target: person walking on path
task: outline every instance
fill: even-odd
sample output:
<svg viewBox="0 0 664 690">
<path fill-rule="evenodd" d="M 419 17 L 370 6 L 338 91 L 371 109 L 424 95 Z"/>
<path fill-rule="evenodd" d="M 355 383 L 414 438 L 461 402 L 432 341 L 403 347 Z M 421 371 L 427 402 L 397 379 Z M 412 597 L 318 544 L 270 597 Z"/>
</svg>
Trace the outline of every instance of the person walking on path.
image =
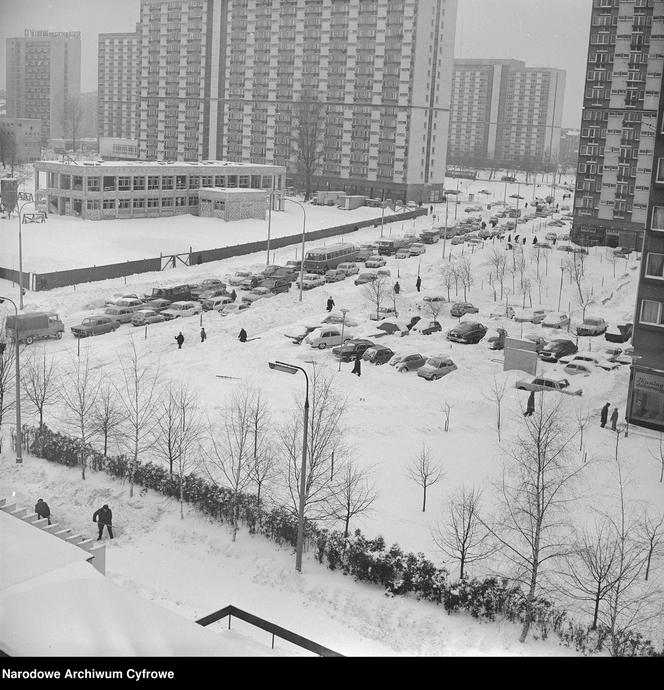
<svg viewBox="0 0 664 690">
<path fill-rule="evenodd" d="M 394 292 L 397 296 L 399 294 L 400 290 L 400 285 L 398 281 L 396 281 L 394 285 Z"/>
<path fill-rule="evenodd" d="M 112 526 L 112 512 L 108 505 L 105 504 L 93 514 L 93 522 L 97 522 L 99 534 L 97 540 L 101 540 L 104 526 L 106 526 L 110 538 L 113 539 Z"/>
<path fill-rule="evenodd" d="M 615 406 L 611 415 L 611 428 L 613 431 L 617 431 L 617 423 L 619 415 L 617 406 L 616 408 Z"/>
<path fill-rule="evenodd" d="M 416 288 L 418 292 L 420 292 L 421 286 L 421 278 L 419 274 L 417 277 L 416 284 Z"/>
<path fill-rule="evenodd" d="M 178 345 L 178 349 L 182 349 L 181 348 L 184 341 L 184 337 L 181 331 L 179 333 L 175 338 L 176 341 Z"/>
<path fill-rule="evenodd" d="M 241 343 L 242 341 L 243 343 L 247 341 L 247 334 L 244 328 L 242 328 L 239 333 L 238 337 Z"/>
<path fill-rule="evenodd" d="M 206 333 L 204 328 L 201 328 L 200 336 L 201 338 L 201 342 L 204 342 L 206 339 Z"/>
<path fill-rule="evenodd" d="M 352 371 L 353 374 L 357 374 L 359 378 L 361 374 L 361 354 L 357 353 L 355 357 L 354 364 Z"/>
<path fill-rule="evenodd" d="M 535 391 L 531 391 L 531 392 L 528 398 L 527 403 L 526 411 L 524 412 L 524 416 L 530 416 L 534 413 L 535 409 Z"/>
<path fill-rule="evenodd" d="M 328 312 L 331 312 L 333 308 L 335 305 L 335 303 L 331 296 L 330 296 L 327 301 L 326 307 Z"/>
<path fill-rule="evenodd" d="M 48 521 L 48 525 L 51 525 L 50 513 L 50 509 L 47 503 L 40 497 L 35 505 L 34 511 L 40 519 L 45 517 Z"/>
<path fill-rule="evenodd" d="M 553 246 L 555 246 L 557 240 L 555 237 L 552 241 Z"/>
<path fill-rule="evenodd" d="M 230 295 L 232 302 L 235 302 L 237 297 L 237 294 L 235 290 L 233 289 L 230 294 Z"/>
<path fill-rule="evenodd" d="M 604 428 L 606 424 L 608 417 L 608 412 L 610 405 L 611 404 L 607 402 L 602 408 L 601 410 L 600 417 L 600 424 L 601 428 Z"/>
</svg>

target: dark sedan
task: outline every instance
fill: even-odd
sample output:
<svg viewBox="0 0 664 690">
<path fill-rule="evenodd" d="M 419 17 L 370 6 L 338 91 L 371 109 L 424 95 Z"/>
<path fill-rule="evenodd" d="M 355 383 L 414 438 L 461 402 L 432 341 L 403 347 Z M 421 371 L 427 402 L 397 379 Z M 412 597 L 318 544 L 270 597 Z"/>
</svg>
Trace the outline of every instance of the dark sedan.
<svg viewBox="0 0 664 690">
<path fill-rule="evenodd" d="M 474 344 L 480 342 L 487 332 L 487 328 L 482 324 L 474 322 L 462 322 L 456 327 L 447 332 L 447 339 L 454 342 L 465 343 L 470 343 Z"/>
<path fill-rule="evenodd" d="M 389 361 L 394 356 L 394 351 L 388 347 L 380 345 L 374 345 L 367 349 L 362 356 L 363 360 L 373 363 L 375 365 L 382 365 Z"/>
<path fill-rule="evenodd" d="M 352 339 L 332 349 L 333 354 L 343 361 L 349 361 L 355 358 L 358 354 L 363 355 L 367 349 L 375 345 L 372 341 L 364 339 Z"/>
<path fill-rule="evenodd" d="M 562 357 L 568 355 L 576 353 L 578 350 L 577 346 L 571 341 L 567 339 L 556 339 L 549 342 L 540 352 L 539 356 L 543 361 L 556 362 Z"/>
</svg>

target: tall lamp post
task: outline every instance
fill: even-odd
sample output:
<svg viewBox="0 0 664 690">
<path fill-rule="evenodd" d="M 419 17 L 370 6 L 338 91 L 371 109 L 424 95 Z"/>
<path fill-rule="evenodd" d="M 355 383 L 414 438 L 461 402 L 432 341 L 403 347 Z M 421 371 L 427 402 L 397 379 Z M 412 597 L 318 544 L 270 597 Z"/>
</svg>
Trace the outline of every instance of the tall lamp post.
<svg viewBox="0 0 664 690">
<path fill-rule="evenodd" d="M 24 203 L 17 205 L 19 226 L 18 232 L 19 246 L 19 309 L 23 310 L 24 307 L 23 302 L 23 278 L 22 255 L 22 209 L 27 205 L 34 204 L 34 201 L 25 201 Z"/>
<path fill-rule="evenodd" d="M 11 303 L 14 308 L 16 317 L 15 334 L 15 363 L 16 371 L 15 371 L 16 385 L 16 464 L 22 464 L 22 445 L 20 395 L 20 371 L 19 348 L 19 333 L 18 310 L 17 306 L 14 301 L 9 298 L 4 297 L 0 297 L 0 303 L 6 301 Z"/>
<path fill-rule="evenodd" d="M 306 371 L 301 367 L 278 361 L 268 362 L 270 369 L 285 373 L 294 374 L 300 371 L 305 375 L 306 383 L 306 389 L 304 409 L 303 432 L 303 439 L 300 486 L 297 539 L 296 552 L 296 570 L 301 573 L 302 567 L 302 560 L 304 529 L 304 519 L 307 461 L 307 443 L 308 427 L 309 405 L 309 380 Z"/>
<path fill-rule="evenodd" d="M 446 249 L 447 232 L 448 226 L 448 212 L 449 208 L 448 201 L 449 198 L 447 194 L 445 198 L 446 202 L 445 224 L 444 228 L 443 249 L 443 254 L 442 258 L 445 259 Z"/>
<path fill-rule="evenodd" d="M 343 349 L 344 339 L 345 321 L 346 315 L 349 310 L 347 308 L 343 308 L 339 310 L 341 311 L 343 316 L 342 323 L 342 329 L 341 336 L 342 342 L 341 346 Z M 341 366 L 342 358 L 340 353 L 338 370 L 340 373 L 341 369 Z"/>
</svg>

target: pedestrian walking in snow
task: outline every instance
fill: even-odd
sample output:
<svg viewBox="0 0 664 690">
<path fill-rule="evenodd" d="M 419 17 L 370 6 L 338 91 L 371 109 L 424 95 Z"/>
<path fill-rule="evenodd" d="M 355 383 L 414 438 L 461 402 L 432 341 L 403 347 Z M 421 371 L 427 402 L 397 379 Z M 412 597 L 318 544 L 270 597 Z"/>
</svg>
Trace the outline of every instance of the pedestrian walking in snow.
<svg viewBox="0 0 664 690">
<path fill-rule="evenodd" d="M 538 240 L 536 236 L 534 236 L 533 241 L 533 245 L 534 245 L 538 244 Z"/>
<path fill-rule="evenodd" d="M 396 281 L 394 285 L 394 293 L 398 295 L 400 291 L 400 285 L 398 281 Z"/>
<path fill-rule="evenodd" d="M 179 333 L 175 338 L 176 341 L 178 345 L 178 349 L 182 349 L 181 348 L 184 341 L 184 337 L 181 331 Z"/>
<path fill-rule="evenodd" d="M 611 426 L 612 430 L 617 431 L 617 423 L 619 415 L 617 406 L 616 408 L 615 406 L 611 415 Z"/>
<path fill-rule="evenodd" d="M 534 413 L 535 409 L 535 391 L 531 391 L 527 401 L 526 411 L 524 412 L 524 416 L 530 416 Z"/>
<path fill-rule="evenodd" d="M 235 290 L 233 289 L 230 294 L 230 295 L 232 302 L 235 302 L 237 297 L 237 294 Z"/>
<path fill-rule="evenodd" d="M 112 512 L 108 505 L 105 504 L 93 514 L 93 522 L 98 523 L 98 532 L 99 530 L 98 540 L 101 540 L 104 526 L 106 526 L 110 538 L 113 539 L 112 524 Z"/>
<path fill-rule="evenodd" d="M 206 333 L 204 328 L 201 328 L 200 336 L 201 338 L 201 342 L 204 342 L 206 339 Z"/>
<path fill-rule="evenodd" d="M 555 237 L 552 241 L 552 244 L 555 246 L 557 240 Z"/>
<path fill-rule="evenodd" d="M 514 241 L 515 243 L 518 242 L 520 235 L 518 234 L 516 234 L 514 238 Z"/>
<path fill-rule="evenodd" d="M 352 371 L 353 374 L 357 374 L 359 378 L 361 374 L 361 356 L 359 353 L 355 356 L 354 365 Z"/>
<path fill-rule="evenodd" d="M 433 213 L 434 208 L 432 204 L 430 207 L 430 213 L 433 214 Z"/>
<path fill-rule="evenodd" d="M 331 296 L 330 296 L 327 301 L 327 311 L 330 313 L 335 305 L 335 304 Z"/>
<path fill-rule="evenodd" d="M 606 424 L 608 417 L 608 413 L 610 405 L 611 404 L 607 402 L 602 408 L 601 410 L 600 417 L 600 424 L 601 428 L 604 428 Z"/>
<path fill-rule="evenodd" d="M 511 234 L 508 234 L 507 241 L 509 243 L 511 243 Z"/>
<path fill-rule="evenodd" d="M 528 239 L 524 236 L 522 241 L 523 243 L 523 245 L 525 245 L 527 240 Z"/>
<path fill-rule="evenodd" d="M 34 511 L 37 515 L 39 519 L 44 518 L 48 519 L 48 525 L 51 525 L 50 514 L 50 509 L 47 503 L 40 497 L 35 505 Z"/>
<path fill-rule="evenodd" d="M 418 274 L 416 282 L 416 288 L 419 293 L 421 289 L 421 278 Z"/>
<path fill-rule="evenodd" d="M 247 341 L 247 334 L 245 330 L 245 329 L 242 328 L 239 333 L 238 337 L 241 343 L 242 341 L 243 343 Z"/>
</svg>

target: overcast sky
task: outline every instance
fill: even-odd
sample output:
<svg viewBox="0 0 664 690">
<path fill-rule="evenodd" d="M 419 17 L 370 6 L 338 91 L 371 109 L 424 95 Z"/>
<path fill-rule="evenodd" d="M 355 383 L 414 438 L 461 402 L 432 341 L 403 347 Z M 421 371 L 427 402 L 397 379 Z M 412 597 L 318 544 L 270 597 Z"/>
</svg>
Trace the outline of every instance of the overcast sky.
<svg viewBox="0 0 664 690">
<path fill-rule="evenodd" d="M 579 128 L 591 5 L 591 0 L 472 0 L 458 0 L 458 18 L 454 56 L 474 58 L 511 58 L 524 60 L 528 66 L 561 68 L 567 72 L 563 127 Z M 139 18 L 140 0 L 0 0 L 0 89 L 4 89 L 6 82 L 5 38 L 22 36 L 25 28 L 58 31 L 82 31 L 82 91 L 97 90 L 97 35 L 101 33 L 133 31 Z"/>
</svg>

